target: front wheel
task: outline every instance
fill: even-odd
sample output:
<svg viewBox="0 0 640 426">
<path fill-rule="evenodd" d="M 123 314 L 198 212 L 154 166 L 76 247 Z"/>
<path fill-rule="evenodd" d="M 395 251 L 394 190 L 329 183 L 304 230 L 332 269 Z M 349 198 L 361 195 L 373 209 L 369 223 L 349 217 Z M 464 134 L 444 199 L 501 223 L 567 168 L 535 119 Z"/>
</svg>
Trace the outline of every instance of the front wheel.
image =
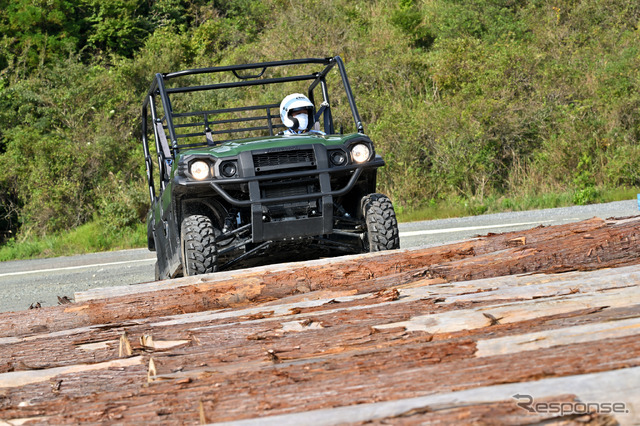
<svg viewBox="0 0 640 426">
<path fill-rule="evenodd" d="M 215 240 L 216 231 L 211 221 L 207 216 L 199 215 L 192 215 L 187 217 L 182 221 L 181 232 L 181 240 L 183 272 L 184 276 L 189 276 L 216 272 L 218 268 L 217 261 L 217 248 Z"/>
<path fill-rule="evenodd" d="M 363 243 L 365 251 L 375 252 L 400 248 L 398 224 L 393 206 L 389 198 L 383 194 L 373 193 L 362 198 L 362 210 L 366 225 L 366 232 Z"/>
</svg>

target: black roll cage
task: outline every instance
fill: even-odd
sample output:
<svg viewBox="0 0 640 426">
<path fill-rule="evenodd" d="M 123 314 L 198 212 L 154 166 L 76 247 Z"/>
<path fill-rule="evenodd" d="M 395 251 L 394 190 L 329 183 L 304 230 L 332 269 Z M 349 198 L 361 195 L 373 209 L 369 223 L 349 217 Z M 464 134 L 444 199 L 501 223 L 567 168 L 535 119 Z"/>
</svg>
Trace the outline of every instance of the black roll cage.
<svg viewBox="0 0 640 426">
<path fill-rule="evenodd" d="M 193 69 L 169 73 L 157 73 L 143 101 L 142 110 L 142 138 L 150 196 L 153 201 L 155 192 L 153 176 L 153 163 L 149 148 L 147 115 L 150 109 L 153 127 L 159 171 L 161 176 L 168 176 L 168 160 L 174 160 L 180 149 L 201 146 L 216 145 L 233 139 L 213 142 L 213 135 L 263 130 L 268 130 L 272 137 L 276 128 L 286 128 L 281 124 L 272 123 L 272 119 L 279 117 L 279 104 L 260 105 L 173 114 L 169 94 L 182 93 L 301 81 L 312 81 L 308 89 L 308 97 L 314 104 L 313 91 L 320 83 L 324 100 L 330 101 L 326 81 L 327 74 L 337 65 L 357 131 L 363 134 L 364 130 L 342 59 L 337 56 L 327 58 L 311 58 Z M 177 78 L 191 75 L 217 73 L 230 72 L 240 81 L 204 85 L 167 88 L 164 82 Z M 323 70 L 315 73 L 273 78 L 261 78 L 268 68 L 305 64 L 317 64 L 325 66 Z M 265 110 L 266 115 L 245 118 L 209 121 L 209 117 L 219 114 L 242 111 L 254 111 Z M 259 121 L 266 120 L 268 125 L 228 129 L 215 131 L 210 129 L 212 125 Z M 174 125 L 174 117 L 203 116 L 203 122 Z M 324 117 L 324 125 L 326 133 L 335 133 L 331 113 L 328 109 Z M 205 143 L 178 144 L 178 139 L 205 135 Z M 204 132 L 177 134 L 176 128 L 197 127 L 204 128 Z M 164 112 L 164 117 L 157 117 L 156 96 L 159 96 Z M 242 75 L 237 72 L 245 70 L 260 70 L 256 74 Z M 165 129 L 169 131 L 170 143 L 166 138 Z M 161 179 L 162 190 L 166 184 L 165 179 Z"/>
</svg>

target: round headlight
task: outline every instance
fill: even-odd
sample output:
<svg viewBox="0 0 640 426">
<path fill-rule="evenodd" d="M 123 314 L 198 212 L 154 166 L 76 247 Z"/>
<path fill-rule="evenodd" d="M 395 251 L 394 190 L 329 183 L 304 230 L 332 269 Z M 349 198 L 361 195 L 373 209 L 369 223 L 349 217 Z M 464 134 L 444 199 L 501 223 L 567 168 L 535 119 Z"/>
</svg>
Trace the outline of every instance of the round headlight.
<svg viewBox="0 0 640 426">
<path fill-rule="evenodd" d="M 371 153 L 369 147 L 364 144 L 357 144 L 352 148 L 351 152 L 353 160 L 357 163 L 361 163 L 367 161 L 369 158 Z"/>
<path fill-rule="evenodd" d="M 199 180 L 203 180 L 209 177 L 210 173 L 209 166 L 205 161 L 194 161 L 190 166 L 190 172 L 194 179 Z"/>
<path fill-rule="evenodd" d="M 230 161 L 229 162 L 225 162 L 221 164 L 220 169 L 222 175 L 229 178 L 234 176 L 237 172 L 237 167 L 235 163 Z"/>
<path fill-rule="evenodd" d="M 342 151 L 335 151 L 331 153 L 330 158 L 331 162 L 336 166 L 340 166 L 345 164 L 347 159 L 345 153 Z"/>
</svg>

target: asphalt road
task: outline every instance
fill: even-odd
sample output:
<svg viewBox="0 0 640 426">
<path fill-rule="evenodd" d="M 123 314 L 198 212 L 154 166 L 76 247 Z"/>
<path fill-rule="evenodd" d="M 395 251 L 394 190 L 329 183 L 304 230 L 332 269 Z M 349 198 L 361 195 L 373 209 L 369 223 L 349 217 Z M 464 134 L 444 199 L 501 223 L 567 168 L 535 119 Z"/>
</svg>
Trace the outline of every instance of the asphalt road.
<svg viewBox="0 0 640 426">
<path fill-rule="evenodd" d="M 0 312 L 26 310 L 32 304 L 38 302 L 44 307 L 58 304 L 58 295 L 72 298 L 75 291 L 85 291 L 93 288 L 135 284 L 152 281 L 154 277 L 155 254 L 144 248 L 113 252 L 98 253 L 76 256 L 22 261 L 0 262 Z M 594 217 L 606 218 L 631 216 L 640 214 L 636 200 L 625 201 L 594 205 L 519 212 L 512 212 L 460 218 L 406 223 L 400 224 L 401 247 L 406 248 L 434 246 L 487 234 L 527 229 L 540 225 L 555 225 L 573 222 Z"/>
</svg>

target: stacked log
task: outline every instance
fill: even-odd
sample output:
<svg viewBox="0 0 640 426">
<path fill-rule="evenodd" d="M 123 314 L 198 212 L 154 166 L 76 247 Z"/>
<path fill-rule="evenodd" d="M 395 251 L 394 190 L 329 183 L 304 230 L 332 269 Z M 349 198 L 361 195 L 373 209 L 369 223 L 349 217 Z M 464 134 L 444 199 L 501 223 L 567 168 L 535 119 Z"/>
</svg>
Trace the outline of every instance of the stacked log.
<svg viewBox="0 0 640 426">
<path fill-rule="evenodd" d="M 6 422 L 77 423 L 185 423 L 243 422 L 249 424 L 418 423 L 422 422 L 511 424 L 553 421 L 569 424 L 631 423 L 640 418 L 640 247 L 640 217 L 607 221 L 596 219 L 571 224 L 496 235 L 492 234 L 465 242 L 419 250 L 406 250 L 274 266 L 79 293 L 74 304 L 0 315 L 0 418 Z"/>
</svg>

